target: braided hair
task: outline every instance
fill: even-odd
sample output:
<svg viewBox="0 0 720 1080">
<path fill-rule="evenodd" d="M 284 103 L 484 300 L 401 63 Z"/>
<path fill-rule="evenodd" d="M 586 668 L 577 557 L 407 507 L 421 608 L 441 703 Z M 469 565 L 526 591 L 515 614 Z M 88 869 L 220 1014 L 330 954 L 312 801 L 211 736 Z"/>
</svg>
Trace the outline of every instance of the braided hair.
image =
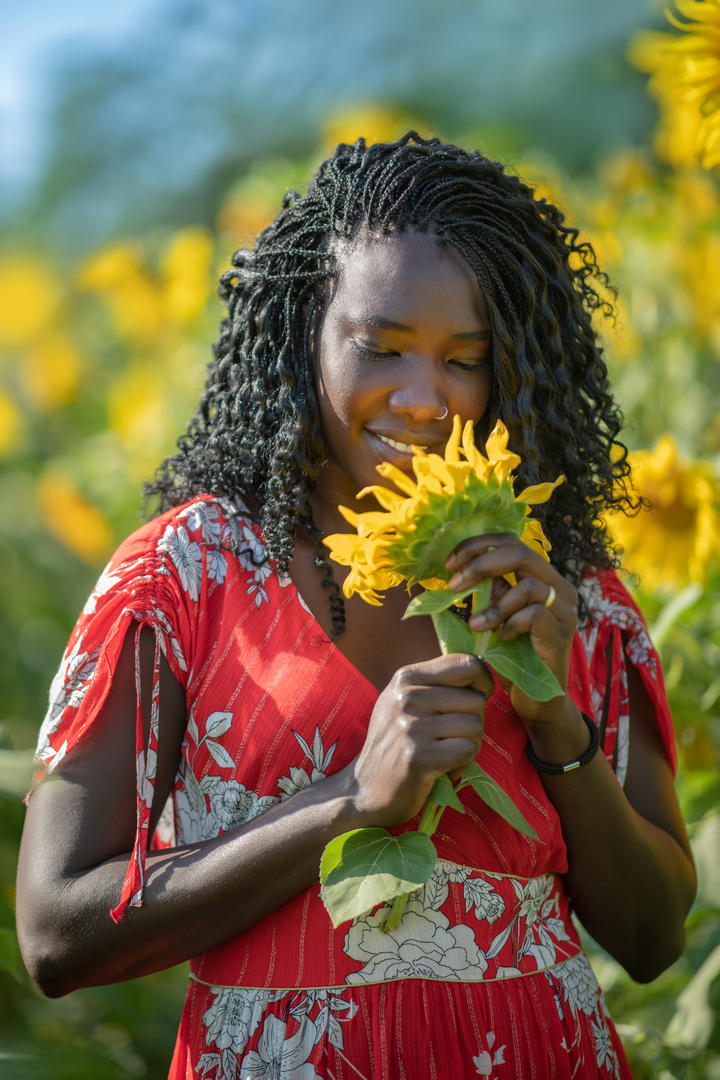
<svg viewBox="0 0 720 1080">
<path fill-rule="evenodd" d="M 593 248 L 546 198 L 535 198 L 532 188 L 483 155 L 410 132 L 393 143 L 341 145 L 318 169 L 304 197 L 290 191 L 276 220 L 260 233 L 252 250 L 238 250 L 218 289 L 228 308 L 208 371 L 206 389 L 175 454 L 165 460 L 144 494 L 159 497 L 159 512 L 203 493 L 242 499 L 263 529 L 269 557 L 287 571 L 297 528 L 302 527 L 318 542 L 316 561 L 328 590 L 335 634 L 343 630 L 345 610 L 309 507 L 324 456 L 318 401 L 312 375 L 312 340 L 337 271 L 334 250 L 339 242 L 355 240 L 362 231 L 374 236 L 410 230 L 428 233 L 459 250 L 473 270 L 487 304 L 492 330 L 493 385 L 486 416 L 489 426 L 501 417 L 510 432 L 510 447 L 523 458 L 517 475 L 518 489 L 564 473 L 565 481 L 548 503 L 533 508 L 553 546 L 552 561 L 558 570 L 577 585 L 587 567 L 608 567 L 618 563 L 601 515 L 607 508 L 633 508 L 626 448 L 618 439 L 623 418 L 609 391 L 608 374 L 591 321 L 593 311 L 613 312 L 595 286 L 608 281 L 597 265 Z"/>
</svg>

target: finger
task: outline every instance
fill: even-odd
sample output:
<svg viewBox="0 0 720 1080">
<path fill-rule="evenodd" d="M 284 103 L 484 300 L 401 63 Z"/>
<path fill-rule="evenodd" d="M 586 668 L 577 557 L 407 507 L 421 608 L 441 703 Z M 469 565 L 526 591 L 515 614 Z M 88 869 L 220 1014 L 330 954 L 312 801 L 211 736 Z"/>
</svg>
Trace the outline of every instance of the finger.
<svg viewBox="0 0 720 1080">
<path fill-rule="evenodd" d="M 482 737 L 484 722 L 482 717 L 465 713 L 441 714 L 432 718 L 432 724 L 429 729 L 432 734 L 433 742 L 443 742 L 455 739 L 469 739 L 478 745 Z"/>
<path fill-rule="evenodd" d="M 401 668 L 393 679 L 400 687 L 407 688 L 414 686 L 468 686 L 483 693 L 491 693 L 493 688 L 492 677 L 483 663 L 477 656 L 465 653 L 453 653 Z"/>
<path fill-rule="evenodd" d="M 449 773 L 455 770 L 464 771 L 476 758 L 478 751 L 478 746 L 474 740 L 461 737 L 442 739 L 433 745 L 432 754 L 428 753 L 426 763 L 419 763 L 426 773 L 436 777 L 444 773 Z"/>
<path fill-rule="evenodd" d="M 478 690 L 473 687 L 421 686 L 408 689 L 404 695 L 403 704 L 405 712 L 418 716 L 428 716 L 432 718 L 454 713 L 461 713 L 471 715 L 482 715 L 488 695 L 487 690 Z M 488 679 L 492 680 L 489 672 L 487 672 Z"/>
<path fill-rule="evenodd" d="M 509 641 L 524 633 L 538 633 L 542 624 L 546 625 L 550 633 L 557 632 L 557 622 L 543 605 L 530 605 L 504 621 L 496 630 L 497 635 L 500 640 Z"/>
<path fill-rule="evenodd" d="M 503 534 L 498 537 L 491 535 L 470 538 L 465 544 L 461 559 L 447 586 L 458 592 L 471 581 L 472 576 L 493 577 L 501 577 L 505 574 L 527 566 L 534 568 L 540 566 L 552 571 L 551 565 L 545 561 L 539 553 L 531 549 L 516 537 Z"/>
<path fill-rule="evenodd" d="M 497 533 L 471 537 L 461 542 L 450 554 L 447 558 L 445 564 L 446 569 L 452 572 L 460 569 L 475 556 L 483 553 L 491 547 L 500 547 L 517 542 L 517 537 L 512 533 Z"/>
<path fill-rule="evenodd" d="M 471 616 L 469 623 L 473 630 L 481 631 L 498 627 L 516 613 L 532 606 L 539 606 L 543 611 L 547 611 L 556 622 L 564 626 L 574 624 L 575 620 L 574 609 L 570 609 L 557 594 L 556 590 L 545 582 L 529 576 L 518 581 L 516 585 L 494 598 L 484 611 Z M 551 601 L 551 606 L 547 605 L 548 597 Z"/>
<path fill-rule="evenodd" d="M 518 580 L 528 577 L 532 577 L 544 583 L 546 590 L 543 600 L 547 598 L 551 584 L 557 594 L 569 607 L 574 607 L 576 600 L 576 592 L 572 584 L 565 579 L 547 562 L 537 552 L 533 551 L 519 540 L 514 537 L 512 542 L 505 543 L 500 547 L 487 548 L 479 553 L 472 554 L 462 568 L 455 573 L 448 583 L 448 587 L 457 592 L 471 589 L 480 581 L 489 578 L 502 578 L 507 574 L 513 573 Z M 493 538 L 474 538 L 479 542 Z"/>
</svg>

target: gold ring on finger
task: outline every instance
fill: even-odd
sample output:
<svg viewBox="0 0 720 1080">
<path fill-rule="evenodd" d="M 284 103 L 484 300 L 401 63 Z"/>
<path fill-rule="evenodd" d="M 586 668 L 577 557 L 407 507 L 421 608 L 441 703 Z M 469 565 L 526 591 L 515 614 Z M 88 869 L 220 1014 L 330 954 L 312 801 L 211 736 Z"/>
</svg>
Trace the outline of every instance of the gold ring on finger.
<svg viewBox="0 0 720 1080">
<path fill-rule="evenodd" d="M 551 584 L 549 587 L 549 593 L 544 605 L 546 608 L 550 608 L 554 602 L 556 598 L 556 591 Z"/>
</svg>

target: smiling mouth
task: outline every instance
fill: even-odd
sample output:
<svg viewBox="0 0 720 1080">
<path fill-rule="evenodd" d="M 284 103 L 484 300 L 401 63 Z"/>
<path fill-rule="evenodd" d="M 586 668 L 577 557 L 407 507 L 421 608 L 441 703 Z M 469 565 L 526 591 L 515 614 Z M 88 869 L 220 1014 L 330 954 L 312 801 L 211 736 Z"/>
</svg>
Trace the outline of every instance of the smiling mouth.
<svg viewBox="0 0 720 1080">
<path fill-rule="evenodd" d="M 423 450 L 427 450 L 427 446 L 422 446 L 420 443 L 408 444 L 394 440 L 388 437 L 376 434 L 376 438 L 399 452 L 409 454 L 413 453 L 413 446 Z"/>
</svg>

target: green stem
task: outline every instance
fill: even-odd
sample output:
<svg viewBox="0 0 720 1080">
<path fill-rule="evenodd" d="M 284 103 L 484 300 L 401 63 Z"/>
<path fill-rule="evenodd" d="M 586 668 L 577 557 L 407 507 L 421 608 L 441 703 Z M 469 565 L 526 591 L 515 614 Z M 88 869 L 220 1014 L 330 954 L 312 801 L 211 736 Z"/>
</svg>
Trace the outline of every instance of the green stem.
<svg viewBox="0 0 720 1080">
<path fill-rule="evenodd" d="M 421 832 L 431 837 L 437 828 L 445 807 L 435 805 L 428 800 L 424 806 L 417 832 Z M 381 932 L 386 933 L 396 929 L 401 920 L 410 894 L 406 893 L 395 897 L 392 903 L 390 912 L 380 925 Z"/>
<path fill-rule="evenodd" d="M 380 925 L 380 928 L 383 933 L 387 933 L 397 928 L 402 918 L 410 893 L 405 893 L 395 897 L 392 903 L 390 912 Z"/>
<path fill-rule="evenodd" d="M 492 579 L 488 578 L 481 581 L 472 594 L 472 612 L 473 614 L 486 609 L 489 603 L 492 591 Z"/>
<path fill-rule="evenodd" d="M 444 807 L 438 807 L 428 799 L 424 805 L 417 831 L 424 833 L 429 836 L 432 836 L 436 828 L 441 814 Z"/>
<path fill-rule="evenodd" d="M 488 580 L 481 582 L 478 588 L 472 595 L 472 614 L 485 610 L 489 604 L 492 588 L 492 580 Z M 481 659 L 487 647 L 491 631 L 479 632 L 474 633 L 476 655 Z"/>
<path fill-rule="evenodd" d="M 424 806 L 417 830 L 431 837 L 437 829 L 445 807 L 437 806 L 428 800 Z M 409 895 L 405 893 L 394 898 L 388 915 L 379 926 L 382 932 L 387 933 L 397 928 L 403 916 Z M 490 599 L 492 587 L 492 580 L 488 579 L 481 582 L 472 595 L 472 612 L 482 611 L 487 607 Z M 482 634 L 475 634 L 476 640 L 479 647 L 477 655 L 481 657 L 485 650 L 490 635 L 489 631 Z M 445 653 L 442 641 L 439 642 Z"/>
</svg>

